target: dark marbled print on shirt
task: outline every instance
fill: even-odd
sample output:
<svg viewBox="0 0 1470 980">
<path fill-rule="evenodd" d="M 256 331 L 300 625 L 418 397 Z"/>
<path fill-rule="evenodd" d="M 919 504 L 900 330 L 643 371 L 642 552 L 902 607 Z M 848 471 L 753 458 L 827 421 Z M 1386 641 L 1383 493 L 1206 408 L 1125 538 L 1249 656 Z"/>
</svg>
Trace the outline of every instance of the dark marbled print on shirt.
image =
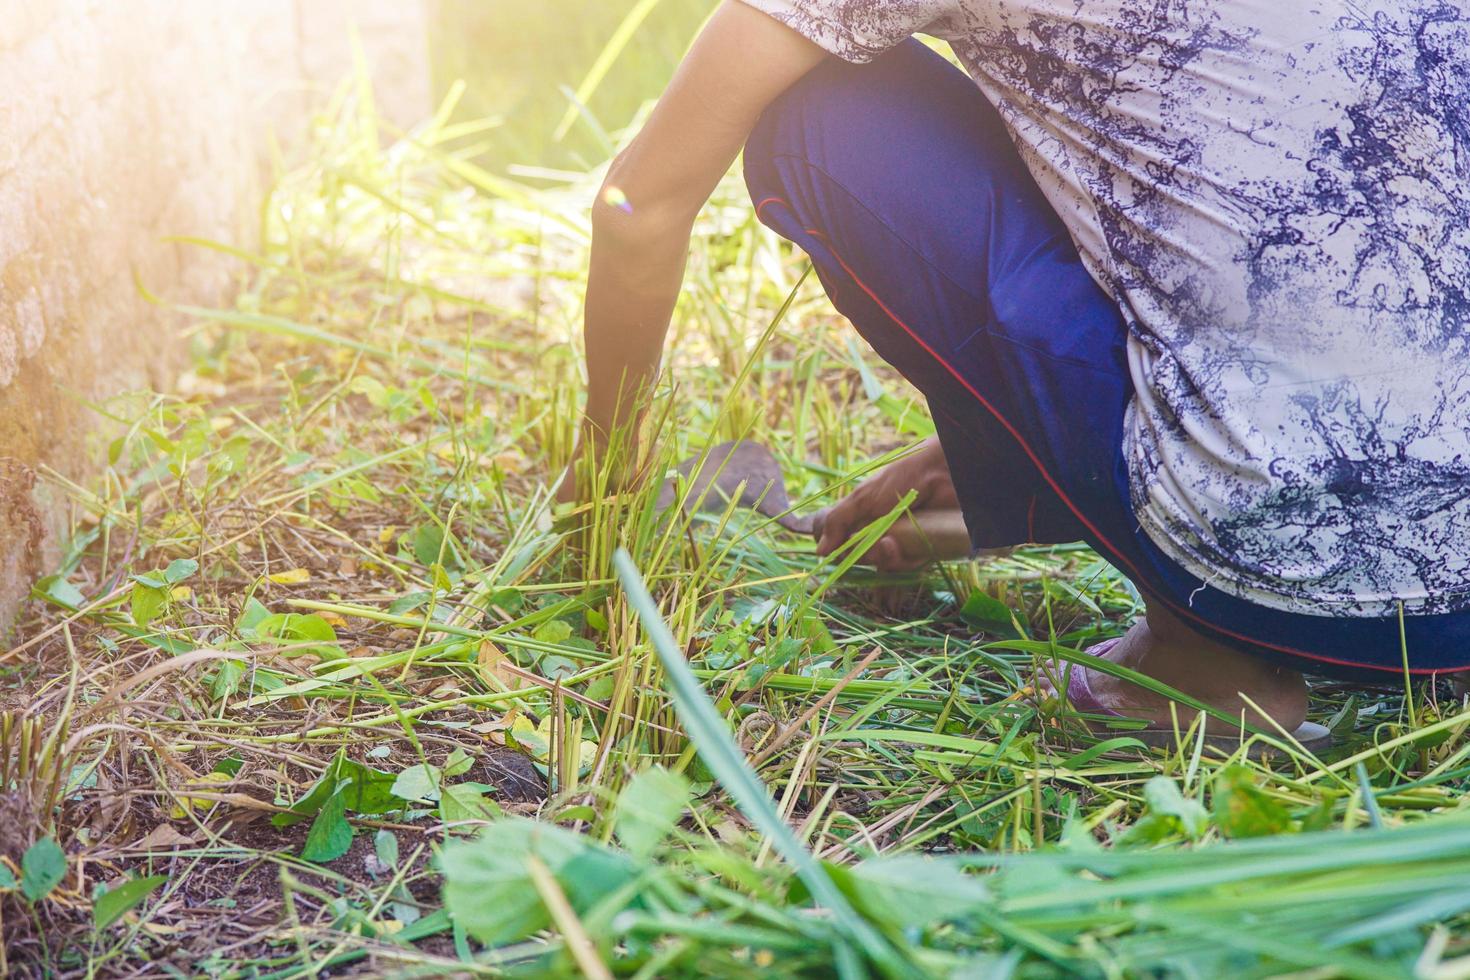
<svg viewBox="0 0 1470 980">
<path fill-rule="evenodd" d="M 1130 365 L 1136 393 L 1126 436 L 1135 511 L 1151 538 L 1209 584 L 1264 604 L 1301 612 L 1346 615 L 1443 612 L 1470 605 L 1470 0 L 746 0 L 846 59 L 863 62 L 920 30 L 946 39 L 1008 123 L 1030 169 L 1071 231 L 1094 276 L 1117 298 L 1130 324 Z"/>
</svg>

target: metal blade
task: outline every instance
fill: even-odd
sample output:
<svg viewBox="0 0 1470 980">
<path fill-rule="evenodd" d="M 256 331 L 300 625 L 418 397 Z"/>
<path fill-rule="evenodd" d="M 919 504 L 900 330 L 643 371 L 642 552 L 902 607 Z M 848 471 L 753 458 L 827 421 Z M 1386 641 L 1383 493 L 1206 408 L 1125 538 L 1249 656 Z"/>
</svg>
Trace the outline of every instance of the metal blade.
<svg viewBox="0 0 1470 980">
<path fill-rule="evenodd" d="M 711 449 L 700 464 L 700 455 L 679 464 L 678 471 L 692 481 L 686 504 L 708 511 L 722 511 L 731 500 L 774 520 L 783 527 L 799 534 L 813 534 L 816 517 L 790 514 L 791 502 L 779 464 L 769 449 L 760 443 L 743 440 L 723 443 Z M 662 487 L 658 503 L 659 508 L 672 507 L 677 491 L 675 481 L 671 478 Z"/>
</svg>

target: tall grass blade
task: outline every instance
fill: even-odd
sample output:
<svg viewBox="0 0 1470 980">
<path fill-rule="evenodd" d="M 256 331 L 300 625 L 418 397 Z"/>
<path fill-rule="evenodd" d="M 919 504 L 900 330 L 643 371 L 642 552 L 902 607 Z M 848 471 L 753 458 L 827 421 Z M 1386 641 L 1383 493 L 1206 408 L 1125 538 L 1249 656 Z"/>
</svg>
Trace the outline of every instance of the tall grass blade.
<svg viewBox="0 0 1470 980">
<path fill-rule="evenodd" d="M 554 131 L 553 138 L 557 143 L 565 139 L 580 114 L 631 40 L 647 18 L 662 0 L 640 0 L 624 18 L 601 51 L 581 83 L 577 86 L 574 99 Z"/>
<path fill-rule="evenodd" d="M 809 853 L 779 814 L 767 790 L 747 763 L 705 691 L 696 679 L 627 551 L 619 548 L 614 555 L 614 566 L 629 600 L 647 632 L 665 672 L 679 718 L 709 768 L 751 822 L 770 839 L 777 851 L 792 865 L 816 901 L 831 912 L 839 929 L 888 976 L 913 976 L 919 972 L 883 936 L 858 914 L 813 856 Z M 862 976 L 856 964 L 838 948 L 838 963 L 846 976 Z"/>
</svg>

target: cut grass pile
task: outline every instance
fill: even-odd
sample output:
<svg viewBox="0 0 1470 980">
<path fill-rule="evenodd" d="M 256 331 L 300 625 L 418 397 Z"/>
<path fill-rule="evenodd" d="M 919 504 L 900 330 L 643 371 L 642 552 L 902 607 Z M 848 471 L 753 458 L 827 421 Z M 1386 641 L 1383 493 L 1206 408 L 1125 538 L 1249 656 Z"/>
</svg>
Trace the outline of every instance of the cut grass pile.
<svg viewBox="0 0 1470 980">
<path fill-rule="evenodd" d="M 570 459 L 579 392 L 580 302 L 595 174 L 483 171 L 466 151 L 494 131 L 440 116 L 385 147 L 367 101 L 346 98 L 323 118 L 310 163 L 282 178 L 263 207 L 259 253 L 210 242 L 239 261 L 240 293 L 229 309 L 193 310 L 192 365 L 176 392 L 134 395 L 97 408 L 114 426 L 96 486 L 50 481 L 73 501 L 76 532 L 60 569 L 40 583 L 3 666 L 0 775 L 0 898 L 5 966 L 19 975 L 299 976 L 333 974 L 833 975 L 1469 976 L 1470 818 L 1463 809 L 1470 715 L 1445 687 L 1315 685 L 1312 712 L 1339 740 L 1319 759 L 1266 732 L 1267 760 L 1205 752 L 1188 717 L 1174 752 L 1148 752 L 1121 727 L 1102 736 L 1030 691 L 1039 664 L 1121 631 L 1141 608 L 1128 583 L 1083 546 L 1040 548 L 881 580 L 749 513 L 659 513 L 657 477 L 685 455 L 730 438 L 755 438 L 775 448 L 801 506 L 815 506 L 932 431 L 921 404 L 832 314 L 800 255 L 759 228 L 734 178 L 700 217 L 653 425 L 644 487 L 558 511 L 549 489 Z"/>
</svg>

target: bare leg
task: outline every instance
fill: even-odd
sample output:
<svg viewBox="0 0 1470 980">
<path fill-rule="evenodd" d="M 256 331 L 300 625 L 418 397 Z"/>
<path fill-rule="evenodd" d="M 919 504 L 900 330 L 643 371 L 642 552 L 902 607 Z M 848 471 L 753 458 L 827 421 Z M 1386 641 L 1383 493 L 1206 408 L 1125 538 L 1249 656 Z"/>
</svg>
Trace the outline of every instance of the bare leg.
<svg viewBox="0 0 1470 980">
<path fill-rule="evenodd" d="M 1150 603 L 1146 616 L 1106 653 L 1107 659 L 1157 679 L 1232 716 L 1244 716 L 1248 723 L 1271 729 L 1270 720 L 1291 733 L 1306 719 L 1307 689 L 1301 674 L 1231 648 L 1196 632 L 1159 603 Z M 1093 692 L 1103 704 L 1119 713 L 1165 726 L 1172 724 L 1170 700 L 1126 681 L 1092 670 L 1086 679 Z M 1231 727 L 1215 719 L 1208 719 L 1207 730 L 1225 735 Z M 1193 711 L 1180 706 L 1179 720 L 1187 720 Z M 1246 697 L 1260 708 L 1260 713 L 1246 705 Z"/>
</svg>

